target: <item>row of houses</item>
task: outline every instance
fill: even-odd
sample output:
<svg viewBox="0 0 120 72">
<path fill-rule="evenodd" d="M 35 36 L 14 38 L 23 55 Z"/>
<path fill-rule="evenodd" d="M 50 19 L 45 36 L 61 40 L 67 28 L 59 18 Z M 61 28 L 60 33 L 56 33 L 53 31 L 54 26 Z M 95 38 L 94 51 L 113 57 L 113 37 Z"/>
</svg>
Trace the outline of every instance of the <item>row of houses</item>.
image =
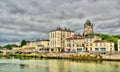
<svg viewBox="0 0 120 72">
<path fill-rule="evenodd" d="M 65 52 L 105 52 L 114 51 L 114 42 L 110 42 L 105 40 L 103 40 L 98 36 L 97 35 L 85 36 L 79 34 L 75 34 L 74 32 L 69 29 L 67 29 L 57 28 L 57 29 L 50 32 L 49 34 L 50 38 L 50 43 L 49 41 L 50 45 L 50 48 L 52 48 L 56 51 L 55 52 L 67 51 Z"/>
<path fill-rule="evenodd" d="M 99 36 L 93 34 L 94 32 L 93 31 L 93 24 L 90 23 L 90 21 L 86 21 L 85 25 L 83 26 L 85 27 L 84 30 L 83 35 L 77 34 L 75 34 L 75 32 L 68 28 L 64 28 L 58 27 L 55 29 L 50 31 L 49 34 L 49 39 L 47 40 L 39 40 L 26 42 L 28 43 L 22 47 L 18 48 L 13 48 L 13 51 L 31 52 L 103 52 L 101 53 L 108 52 L 113 52 L 114 50 L 114 42 L 106 41 L 107 40 L 102 40 Z M 120 52 L 120 40 L 118 40 L 118 49 Z M 93 35 L 87 35 L 85 34 L 90 34 L 88 33 L 92 33 Z"/>
<path fill-rule="evenodd" d="M 91 36 L 83 36 L 79 34 L 76 34 L 72 31 L 66 29 L 58 28 L 56 30 L 50 31 L 49 36 L 49 40 L 40 40 L 32 41 L 28 41 L 27 44 L 22 47 L 18 48 L 13 48 L 14 51 L 30 52 L 107 52 L 114 51 L 114 42 L 110 42 L 105 40 L 102 40 L 99 36 L 95 35 Z M 120 42 L 119 40 L 119 44 L 120 46 Z M 119 48 L 120 50 L 120 47 Z"/>
<path fill-rule="evenodd" d="M 28 41 L 27 44 L 21 47 L 13 48 L 12 50 L 16 52 L 48 52 L 49 50 L 49 40 L 37 40 L 33 41 Z"/>
</svg>

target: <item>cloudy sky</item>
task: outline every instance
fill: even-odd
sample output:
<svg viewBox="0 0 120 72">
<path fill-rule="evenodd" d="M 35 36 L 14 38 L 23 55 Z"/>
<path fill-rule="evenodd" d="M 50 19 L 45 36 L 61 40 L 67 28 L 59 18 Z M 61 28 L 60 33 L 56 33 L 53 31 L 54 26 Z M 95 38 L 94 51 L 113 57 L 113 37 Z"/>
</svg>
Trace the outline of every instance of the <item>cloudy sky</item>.
<svg viewBox="0 0 120 72">
<path fill-rule="evenodd" d="M 94 31 L 97 33 L 119 34 L 120 34 L 120 0 L 0 0 L 0 44 L 12 43 L 21 41 L 23 39 L 30 40 L 39 39 L 43 39 L 48 38 L 48 34 L 50 30 L 54 29 L 59 26 L 64 27 L 70 28 L 76 32 L 82 34 L 83 30 L 83 26 L 86 20 L 89 19 L 94 25 Z"/>
</svg>

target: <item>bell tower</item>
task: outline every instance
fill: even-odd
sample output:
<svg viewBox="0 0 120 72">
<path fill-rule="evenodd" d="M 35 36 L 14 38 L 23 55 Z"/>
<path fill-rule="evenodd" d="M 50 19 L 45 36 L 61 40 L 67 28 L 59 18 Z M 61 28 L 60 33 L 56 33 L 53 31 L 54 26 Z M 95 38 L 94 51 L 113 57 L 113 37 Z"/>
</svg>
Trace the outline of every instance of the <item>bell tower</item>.
<svg viewBox="0 0 120 72">
<path fill-rule="evenodd" d="M 83 36 L 86 36 L 90 34 L 94 34 L 93 28 L 93 24 L 89 21 L 91 20 L 87 20 L 85 24 L 84 25 L 84 29 Z"/>
</svg>

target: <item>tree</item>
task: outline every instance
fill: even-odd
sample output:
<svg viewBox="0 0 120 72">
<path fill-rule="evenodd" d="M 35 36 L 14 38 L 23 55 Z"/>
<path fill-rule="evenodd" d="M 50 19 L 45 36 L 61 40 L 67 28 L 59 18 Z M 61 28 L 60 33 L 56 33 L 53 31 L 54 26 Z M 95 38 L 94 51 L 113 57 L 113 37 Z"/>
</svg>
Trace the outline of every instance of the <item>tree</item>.
<svg viewBox="0 0 120 72">
<path fill-rule="evenodd" d="M 8 49 L 10 50 L 14 47 L 19 47 L 15 44 L 8 44 L 2 47 Z"/>
<path fill-rule="evenodd" d="M 0 50 L 1 49 L 4 47 L 0 46 Z"/>
<path fill-rule="evenodd" d="M 22 40 L 21 43 L 21 47 L 27 44 L 27 41 L 26 40 Z"/>
<path fill-rule="evenodd" d="M 5 45 L 4 48 L 9 49 L 9 50 L 13 48 L 12 47 L 9 43 L 8 45 Z"/>
</svg>

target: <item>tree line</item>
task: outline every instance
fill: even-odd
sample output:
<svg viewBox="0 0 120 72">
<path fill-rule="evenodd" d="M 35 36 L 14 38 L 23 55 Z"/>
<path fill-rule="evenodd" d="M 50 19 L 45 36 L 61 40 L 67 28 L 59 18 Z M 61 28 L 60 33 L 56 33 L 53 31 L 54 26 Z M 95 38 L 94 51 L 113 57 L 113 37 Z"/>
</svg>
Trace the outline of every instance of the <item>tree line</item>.
<svg viewBox="0 0 120 72">
<path fill-rule="evenodd" d="M 10 50 L 15 47 L 21 47 L 25 45 L 26 45 L 27 41 L 26 40 L 22 40 L 20 43 L 20 45 L 14 44 L 9 44 L 2 46 L 0 46 L 0 49 L 6 49 Z"/>
</svg>

